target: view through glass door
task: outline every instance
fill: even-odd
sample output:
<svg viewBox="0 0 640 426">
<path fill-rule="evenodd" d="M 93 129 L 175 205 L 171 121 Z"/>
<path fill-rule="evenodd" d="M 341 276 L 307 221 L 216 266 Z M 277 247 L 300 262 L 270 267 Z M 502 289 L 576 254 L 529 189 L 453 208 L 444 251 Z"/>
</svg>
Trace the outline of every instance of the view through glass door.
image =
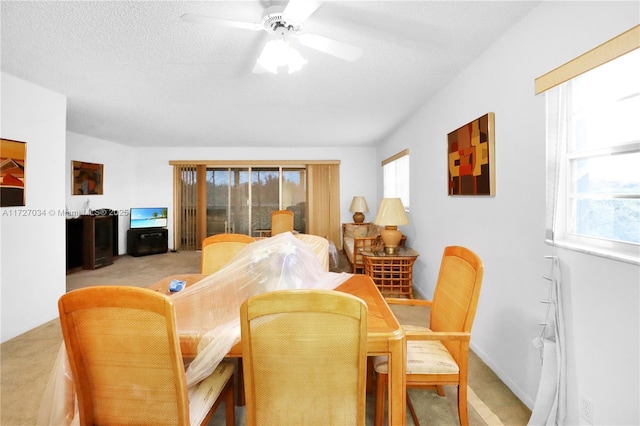
<svg viewBox="0 0 640 426">
<path fill-rule="evenodd" d="M 218 168 L 206 170 L 206 236 L 227 233 L 234 233 L 249 234 L 248 220 L 249 216 L 249 207 L 247 202 L 249 195 L 249 168 Z"/>
<path fill-rule="evenodd" d="M 281 204 L 283 208 L 294 212 L 294 230 L 300 233 L 307 233 L 306 216 L 306 202 L 307 198 L 306 175 L 306 169 L 300 168 L 283 168 L 282 173 Z"/>
<path fill-rule="evenodd" d="M 271 212 L 276 210 L 287 209 L 294 211 L 294 229 L 304 234 L 306 230 L 306 174 L 304 168 L 290 168 L 272 167 L 250 168 L 206 168 L 206 236 L 224 233 L 238 233 L 259 236 L 261 230 L 270 230 Z"/>
</svg>

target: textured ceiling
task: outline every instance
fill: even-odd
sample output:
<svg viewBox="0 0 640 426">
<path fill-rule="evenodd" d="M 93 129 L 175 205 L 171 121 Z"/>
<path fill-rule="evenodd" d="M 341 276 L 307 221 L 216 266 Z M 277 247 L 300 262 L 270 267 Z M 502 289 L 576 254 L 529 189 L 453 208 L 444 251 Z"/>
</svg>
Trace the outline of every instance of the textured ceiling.
<svg viewBox="0 0 640 426">
<path fill-rule="evenodd" d="M 268 33 L 183 22 L 179 16 L 190 13 L 258 23 L 269 1 L 110 1 L 30 2 L 2 1 L 1 71 L 68 96 L 67 130 L 134 146 L 374 146 L 539 3 L 520 1 L 326 1 L 303 23 L 306 31 L 359 46 L 364 49 L 363 57 L 353 64 L 303 46 L 295 45 L 309 63 L 296 74 L 255 74 L 251 72 L 264 43 L 271 37 Z"/>
</svg>

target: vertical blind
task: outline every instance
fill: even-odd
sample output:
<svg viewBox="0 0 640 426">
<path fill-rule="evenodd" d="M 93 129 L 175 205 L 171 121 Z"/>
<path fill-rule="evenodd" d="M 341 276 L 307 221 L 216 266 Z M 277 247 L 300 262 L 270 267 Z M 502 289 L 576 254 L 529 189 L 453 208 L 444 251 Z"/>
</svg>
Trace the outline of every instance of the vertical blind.
<svg viewBox="0 0 640 426">
<path fill-rule="evenodd" d="M 194 250 L 198 247 L 197 232 L 197 165 L 193 164 L 182 164 L 174 166 L 174 231 L 173 235 L 174 241 L 174 248 L 177 250 Z"/>
<path fill-rule="evenodd" d="M 325 237 L 334 242 L 340 248 L 340 209 L 339 202 L 340 198 L 339 187 L 339 165 L 335 164 L 314 164 L 312 165 L 307 165 L 308 189 L 308 219 L 309 221 L 307 231 L 308 233 Z"/>
</svg>

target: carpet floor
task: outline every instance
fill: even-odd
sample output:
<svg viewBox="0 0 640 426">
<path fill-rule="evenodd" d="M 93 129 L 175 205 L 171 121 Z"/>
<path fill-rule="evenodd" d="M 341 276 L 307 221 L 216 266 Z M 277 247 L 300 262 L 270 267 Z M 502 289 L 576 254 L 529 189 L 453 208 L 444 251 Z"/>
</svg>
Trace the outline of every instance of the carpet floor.
<svg viewBox="0 0 640 426">
<path fill-rule="evenodd" d="M 39 406 L 62 340 L 59 321 L 55 319 L 0 345 L 1 378 L 0 389 L 1 394 L 0 423 L 4 426 L 26 426 L 35 425 Z M 67 291 L 91 285 L 130 285 L 146 287 L 169 275 L 193 273 L 199 273 L 200 252 L 183 251 L 142 257 L 119 256 L 112 265 L 91 271 L 81 270 L 67 275 Z M 470 425 L 527 425 L 531 412 L 472 351 L 470 355 L 469 376 L 469 415 Z M 458 425 L 457 402 L 457 392 L 455 387 L 445 387 L 445 397 L 440 397 L 432 390 L 412 390 L 408 391 L 422 425 Z M 402 324 L 428 325 L 428 310 L 422 307 L 392 306 L 394 312 Z M 374 398 L 372 393 L 367 400 L 367 425 L 373 424 Z M 208 425 L 224 425 L 224 408 L 220 407 Z M 342 254 L 332 270 L 336 272 L 348 271 L 348 263 Z M 236 425 L 245 425 L 244 407 L 236 407 Z M 414 425 L 411 417 L 407 412 L 407 425 Z"/>
</svg>

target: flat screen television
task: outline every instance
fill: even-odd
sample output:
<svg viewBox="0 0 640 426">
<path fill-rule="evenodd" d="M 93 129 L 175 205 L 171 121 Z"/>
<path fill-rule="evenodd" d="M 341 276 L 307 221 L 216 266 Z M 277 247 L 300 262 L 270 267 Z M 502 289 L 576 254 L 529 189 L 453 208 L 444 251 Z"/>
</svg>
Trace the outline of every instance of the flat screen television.
<svg viewBox="0 0 640 426">
<path fill-rule="evenodd" d="M 168 214 L 168 209 L 163 207 L 164 208 L 130 208 L 130 229 L 151 228 L 162 228 L 167 227 L 168 221 L 167 212 Z"/>
</svg>

